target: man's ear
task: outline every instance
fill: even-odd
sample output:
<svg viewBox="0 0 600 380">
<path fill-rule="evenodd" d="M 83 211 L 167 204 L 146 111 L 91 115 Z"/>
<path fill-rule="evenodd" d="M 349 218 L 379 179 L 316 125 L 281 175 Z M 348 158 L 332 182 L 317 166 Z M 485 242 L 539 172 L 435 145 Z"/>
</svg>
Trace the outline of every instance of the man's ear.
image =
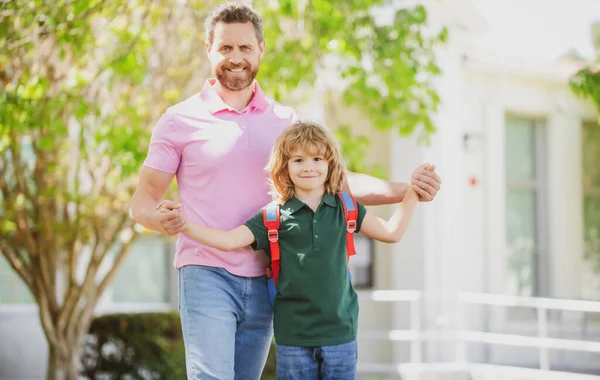
<svg viewBox="0 0 600 380">
<path fill-rule="evenodd" d="M 212 46 L 207 39 L 205 42 L 205 47 L 207 54 L 210 54 Z"/>
<path fill-rule="evenodd" d="M 263 57 L 266 44 L 266 41 L 264 40 L 259 43 L 260 57 L 261 60 Z"/>
</svg>

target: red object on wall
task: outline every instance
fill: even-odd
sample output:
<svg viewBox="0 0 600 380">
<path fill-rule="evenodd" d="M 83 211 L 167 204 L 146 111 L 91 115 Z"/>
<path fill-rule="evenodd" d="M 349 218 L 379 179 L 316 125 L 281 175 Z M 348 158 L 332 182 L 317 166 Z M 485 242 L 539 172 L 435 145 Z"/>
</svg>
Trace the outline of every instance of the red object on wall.
<svg viewBox="0 0 600 380">
<path fill-rule="evenodd" d="M 470 182 L 469 180 L 471 186 L 473 187 L 477 186 L 479 181 L 478 181 L 477 177 L 474 176 L 470 178 Z"/>
</svg>

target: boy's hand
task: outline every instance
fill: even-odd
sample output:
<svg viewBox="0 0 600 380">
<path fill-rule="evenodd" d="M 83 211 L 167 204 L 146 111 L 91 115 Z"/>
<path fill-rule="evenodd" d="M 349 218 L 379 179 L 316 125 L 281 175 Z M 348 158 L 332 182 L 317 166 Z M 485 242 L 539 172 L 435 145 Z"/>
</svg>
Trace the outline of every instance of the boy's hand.
<svg viewBox="0 0 600 380">
<path fill-rule="evenodd" d="M 435 171 L 435 165 L 429 164 L 423 164 L 414 171 L 411 176 L 411 185 L 419 197 L 419 201 L 424 202 L 429 202 L 434 199 L 440 189 L 441 184 L 441 180 Z"/>
<path fill-rule="evenodd" d="M 162 214 L 172 213 L 172 217 L 165 220 L 161 221 L 161 224 L 166 233 L 172 236 L 176 235 L 182 232 L 185 228 L 187 224 L 187 219 L 181 211 L 182 203 L 178 203 L 168 200 L 163 200 L 156 206 L 155 210 L 159 211 Z"/>
</svg>

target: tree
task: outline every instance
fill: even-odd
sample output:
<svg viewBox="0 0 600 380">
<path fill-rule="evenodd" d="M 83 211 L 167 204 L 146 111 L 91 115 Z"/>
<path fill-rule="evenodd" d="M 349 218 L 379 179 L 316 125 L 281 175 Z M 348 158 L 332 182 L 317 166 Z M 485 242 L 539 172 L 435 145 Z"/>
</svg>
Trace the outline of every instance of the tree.
<svg viewBox="0 0 600 380">
<path fill-rule="evenodd" d="M 441 72 L 435 61 L 434 47 L 447 39 L 447 29 L 427 33 L 427 11 L 422 5 L 398 9 L 389 1 L 369 1 L 359 0 L 339 1 L 317 0 L 305 1 L 286 0 L 275 2 L 267 0 L 254 1 L 262 10 L 268 52 L 261 63 L 261 83 L 278 98 L 284 98 L 301 83 L 308 88 L 325 87 L 325 92 L 332 95 L 329 100 L 340 95 L 345 106 L 356 107 L 381 131 L 395 130 L 405 136 L 417 133 L 425 141 L 435 130 L 431 117 L 439 102 L 439 97 L 431 84 Z M 355 152 L 365 150 L 369 144 L 369 137 L 352 135 L 350 125 L 334 125 L 340 129 L 336 134 L 341 143 L 344 155 L 350 170 L 364 171 L 363 155 Z M 328 102 L 328 111 L 333 112 L 333 102 Z M 307 98 L 312 95 L 312 91 L 302 93 Z M 371 174 L 382 174 L 377 170 Z"/>
<path fill-rule="evenodd" d="M 591 27 L 590 34 L 591 32 L 592 42 L 595 52 L 595 58 L 588 65 L 577 72 L 570 78 L 570 86 L 575 94 L 584 98 L 591 100 L 594 104 L 600 113 L 600 70 L 597 68 L 600 63 L 600 22 L 596 22 Z"/>
<path fill-rule="evenodd" d="M 584 256 L 590 263 L 595 273 L 600 273 L 600 172 L 597 164 L 600 160 L 600 117 L 597 124 L 585 124 L 582 132 L 583 150 L 582 162 L 583 166 L 583 208 L 585 249 Z M 591 26 L 592 41 L 596 54 L 595 60 L 589 63 L 587 67 L 580 70 L 570 78 L 570 85 L 575 94 L 592 102 L 600 114 L 600 71 L 597 67 L 600 63 L 600 21 Z"/>
<path fill-rule="evenodd" d="M 146 152 L 149 136 L 149 127 L 167 105 L 181 98 L 196 71 L 203 66 L 203 55 L 195 53 L 202 44 L 201 29 L 206 10 L 197 3 L 176 7 L 161 1 L 143 2 L 75 0 L 71 1 L 20 1 L 4 3 L 0 19 L 0 44 L 4 47 L 0 60 L 0 80 L 4 88 L 0 102 L 0 250 L 31 292 L 39 307 L 39 317 L 49 345 L 48 379 L 77 378 L 77 357 L 82 335 L 88 330 L 96 303 L 109 284 L 137 233 L 127 211 L 137 172 Z"/>
<path fill-rule="evenodd" d="M 115 275 L 138 231 L 128 216 L 128 202 L 135 186 L 136 174 L 146 154 L 151 127 L 167 106 L 197 91 L 208 72 L 203 49 L 203 20 L 214 3 L 205 1 L 127 0 L 37 0 L 4 2 L 0 7 L 0 80 L 4 88 L 0 101 L 0 251 L 28 288 L 39 306 L 39 317 L 50 348 L 47 379 L 75 379 L 82 335 L 88 330 L 96 303 Z M 288 97 L 296 89 L 313 87 L 323 72 L 337 73 L 340 90 L 347 105 L 359 107 L 375 125 L 384 130 L 395 128 L 404 135 L 419 129 L 424 138 L 435 130 L 429 115 L 435 109 L 439 100 L 430 83 L 439 72 L 430 49 L 445 38 L 445 33 L 425 36 L 426 11 L 422 6 L 388 11 L 396 15 L 392 24 L 380 24 L 372 9 L 384 2 L 355 0 L 336 3 L 325 1 L 264 1 L 254 1 L 264 17 L 266 38 L 270 43 L 258 77 L 266 92 L 280 99 Z M 346 143 L 354 140 L 347 128 L 340 136 Z M 366 141 L 359 136 L 359 146 L 364 147 Z"/>
</svg>

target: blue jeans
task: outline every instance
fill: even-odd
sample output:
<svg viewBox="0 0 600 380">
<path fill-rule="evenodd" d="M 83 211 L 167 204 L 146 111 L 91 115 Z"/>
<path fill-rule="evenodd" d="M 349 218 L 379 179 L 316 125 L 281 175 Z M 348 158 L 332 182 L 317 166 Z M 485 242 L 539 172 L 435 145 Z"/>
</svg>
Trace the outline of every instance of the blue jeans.
<svg viewBox="0 0 600 380">
<path fill-rule="evenodd" d="M 224 269 L 204 266 L 192 265 L 179 268 L 179 307 L 185 348 L 187 377 L 191 380 L 206 379 L 224 380 L 233 379 L 258 380 L 264 367 L 272 338 L 272 310 L 268 296 L 266 277 L 249 278 L 232 275 Z"/>
<path fill-rule="evenodd" d="M 288 346 L 276 344 L 277 376 L 279 380 L 354 380 L 356 376 L 357 352 L 357 341 L 337 345 L 313 347 Z"/>
</svg>

